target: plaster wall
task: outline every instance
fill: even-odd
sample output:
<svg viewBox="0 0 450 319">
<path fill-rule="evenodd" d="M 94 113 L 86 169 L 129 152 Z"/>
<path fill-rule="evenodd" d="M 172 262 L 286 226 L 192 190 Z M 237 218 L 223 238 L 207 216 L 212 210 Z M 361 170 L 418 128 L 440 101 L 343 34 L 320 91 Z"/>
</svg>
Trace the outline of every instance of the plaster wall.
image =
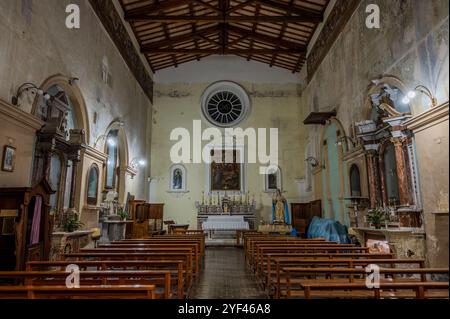
<svg viewBox="0 0 450 319">
<path fill-rule="evenodd" d="M 179 194 L 169 192 L 169 170 L 172 163 L 170 159 L 170 150 L 176 142 L 169 139 L 171 131 L 176 128 L 186 128 L 192 136 L 193 120 L 202 120 L 202 130 L 211 125 L 202 118 L 200 101 L 203 91 L 211 84 L 220 80 L 230 80 L 242 85 L 251 98 L 251 114 L 238 126 L 242 128 L 278 128 L 279 140 L 279 164 L 282 174 L 282 186 L 288 202 L 299 201 L 299 196 L 297 179 L 304 177 L 304 151 L 301 141 L 297 87 L 296 78 L 290 72 L 275 68 L 271 69 L 257 62 L 248 62 L 244 59 L 231 57 L 212 57 L 192 64 L 188 63 L 177 68 L 169 69 L 156 73 L 154 109 L 152 120 L 152 153 L 150 162 L 152 181 L 152 201 L 165 202 L 165 219 L 172 219 L 179 223 L 188 223 L 195 229 L 197 212 L 195 206 L 195 201 L 201 201 L 202 191 L 206 191 L 207 164 L 203 163 L 199 164 L 184 164 L 187 170 L 187 193 Z M 263 220 L 271 221 L 271 194 L 264 193 L 264 178 L 259 173 L 260 164 L 246 164 L 245 171 L 246 190 L 255 195 L 257 206 L 257 221 Z M 202 146 L 206 145 L 209 141 L 203 141 Z"/>
<path fill-rule="evenodd" d="M 143 158 L 147 156 L 146 143 L 147 135 L 147 115 L 151 104 L 91 8 L 87 0 L 51 0 L 29 1 L 0 1 L 0 73 L 2 77 L 0 84 L 0 99 L 10 101 L 19 86 L 25 82 L 32 82 L 39 86 L 48 78 L 56 74 L 80 78 L 76 83 L 86 103 L 90 135 L 88 139 L 91 147 L 99 136 L 101 136 L 112 121 L 119 118 L 125 122 L 124 129 L 127 135 L 130 161 L 135 157 Z M 145 197 L 145 169 L 140 169 L 134 179 L 127 177 L 126 190 L 139 197 Z M 81 28 L 70 30 L 65 27 L 66 6 L 71 3 L 80 5 Z M 23 94 L 19 107 L 26 112 L 30 112 L 34 98 L 32 94 Z M 107 61 L 111 82 L 110 86 L 102 81 L 102 61 Z M 2 177 L 2 185 L 19 186 L 6 176 Z M 30 172 L 31 160 L 23 164 L 23 172 Z M 22 178 L 21 186 L 27 186 L 28 179 Z M 101 140 L 96 148 L 103 151 L 103 144 Z M 3 146 L 4 133 L 0 137 Z M 19 149 L 22 147 L 18 141 L 16 145 Z"/>
</svg>

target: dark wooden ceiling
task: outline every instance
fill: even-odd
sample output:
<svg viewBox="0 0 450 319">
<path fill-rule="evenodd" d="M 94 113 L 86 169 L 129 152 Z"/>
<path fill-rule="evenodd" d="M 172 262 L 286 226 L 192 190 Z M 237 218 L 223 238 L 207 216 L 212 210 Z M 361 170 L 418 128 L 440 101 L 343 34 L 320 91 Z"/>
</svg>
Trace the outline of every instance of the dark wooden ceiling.
<svg viewBox="0 0 450 319">
<path fill-rule="evenodd" d="M 125 20 L 129 22 L 144 54 L 154 72 L 169 67 L 217 54 L 231 54 L 258 61 L 290 70 L 299 73 L 306 59 L 306 49 L 318 24 L 323 21 L 323 14 L 330 0 L 166 0 L 120 0 L 125 16 Z"/>
</svg>

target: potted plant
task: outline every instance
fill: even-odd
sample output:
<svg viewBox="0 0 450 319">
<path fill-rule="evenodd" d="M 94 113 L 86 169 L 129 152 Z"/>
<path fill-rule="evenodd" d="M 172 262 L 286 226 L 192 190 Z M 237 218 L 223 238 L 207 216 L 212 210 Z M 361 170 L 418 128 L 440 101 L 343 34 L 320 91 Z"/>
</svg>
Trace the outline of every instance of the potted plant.
<svg viewBox="0 0 450 319">
<path fill-rule="evenodd" d="M 385 222 L 385 213 L 383 209 L 379 208 L 378 208 L 369 212 L 367 216 L 367 221 L 371 224 L 377 229 L 381 229 L 381 225 Z"/>
<path fill-rule="evenodd" d="M 125 221 L 128 217 L 128 213 L 123 210 L 124 209 L 119 209 L 117 213 L 117 214 L 121 219 L 121 220 Z"/>
<path fill-rule="evenodd" d="M 68 232 L 73 232 L 81 228 L 81 227 L 85 225 L 80 221 L 78 220 L 78 216 L 75 214 L 69 216 L 68 217 L 64 226 L 64 229 Z"/>
</svg>

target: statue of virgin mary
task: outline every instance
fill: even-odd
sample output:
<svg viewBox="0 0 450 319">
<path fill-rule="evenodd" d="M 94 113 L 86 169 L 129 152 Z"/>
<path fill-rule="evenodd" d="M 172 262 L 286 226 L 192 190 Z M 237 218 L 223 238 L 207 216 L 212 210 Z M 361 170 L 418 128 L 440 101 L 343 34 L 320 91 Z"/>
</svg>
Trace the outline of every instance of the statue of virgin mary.
<svg viewBox="0 0 450 319">
<path fill-rule="evenodd" d="M 282 190 L 278 189 L 277 190 L 273 197 L 272 202 L 272 220 L 274 224 L 290 224 L 289 213 L 287 201 L 283 195 L 282 196 L 281 191 Z"/>
</svg>

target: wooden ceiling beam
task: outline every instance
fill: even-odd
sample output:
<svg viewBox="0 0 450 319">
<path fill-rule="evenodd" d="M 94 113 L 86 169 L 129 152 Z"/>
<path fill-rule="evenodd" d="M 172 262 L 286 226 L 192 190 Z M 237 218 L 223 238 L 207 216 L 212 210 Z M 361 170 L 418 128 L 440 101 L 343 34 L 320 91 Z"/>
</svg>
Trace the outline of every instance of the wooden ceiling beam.
<svg viewBox="0 0 450 319">
<path fill-rule="evenodd" d="M 265 35 L 259 33 L 233 26 L 229 26 L 228 29 L 230 31 L 239 34 L 243 36 L 247 36 L 254 39 L 268 44 L 274 46 L 279 45 L 279 46 L 288 48 L 293 49 L 297 49 L 302 48 L 304 53 L 305 51 L 306 53 L 306 46 L 292 42 L 280 39 L 279 38 Z"/>
<path fill-rule="evenodd" d="M 160 11 L 174 8 L 189 4 L 191 2 L 188 0 L 166 0 L 166 1 L 154 3 L 152 4 L 143 6 L 128 10 L 125 11 L 125 19 L 128 20 L 130 16 L 131 17 L 137 15 L 147 14 Z"/>
<path fill-rule="evenodd" d="M 226 48 L 223 52 L 222 48 L 200 49 L 177 49 L 165 48 L 163 49 L 155 49 L 147 51 L 146 50 L 146 54 L 208 54 L 251 54 L 249 55 L 258 54 L 287 54 L 299 54 L 304 53 L 304 49 L 241 49 L 228 49 Z"/>
<path fill-rule="evenodd" d="M 254 2 L 256 2 L 253 0 L 248 0 L 238 5 L 236 5 L 232 7 L 227 10 L 227 14 L 231 13 L 235 11 L 243 8 L 253 3 Z"/>
<path fill-rule="evenodd" d="M 311 10 L 301 8 L 294 6 L 290 6 L 287 4 L 271 0 L 255 0 L 257 3 L 283 11 L 288 11 L 292 13 L 290 14 L 296 14 L 300 16 L 310 17 L 311 18 L 320 19 L 319 23 L 320 22 L 323 22 L 323 15 L 322 13 Z"/>
<path fill-rule="evenodd" d="M 220 8 L 214 6 L 204 1 L 200 0 L 193 0 L 193 2 L 197 3 L 204 7 L 212 10 L 216 12 L 217 13 L 222 14 L 222 10 L 221 12 Z"/>
<path fill-rule="evenodd" d="M 199 30 L 197 29 L 195 33 L 189 33 L 184 35 L 173 37 L 169 40 L 163 40 L 143 45 L 140 50 L 143 52 L 157 48 L 170 45 L 175 45 L 178 43 L 184 42 L 192 40 L 193 37 L 202 35 L 203 36 L 214 33 L 219 31 L 219 28 L 216 26 L 212 27 L 211 27 Z"/>
<path fill-rule="evenodd" d="M 227 16 L 192 16 L 176 15 L 178 16 L 170 15 L 153 15 L 139 14 L 141 15 L 126 16 L 125 19 L 130 22 L 155 22 L 162 23 L 191 22 L 232 23 L 246 22 L 261 23 L 267 22 L 268 23 L 284 23 L 282 22 L 291 23 L 321 23 L 323 18 L 306 16 Z"/>
</svg>

